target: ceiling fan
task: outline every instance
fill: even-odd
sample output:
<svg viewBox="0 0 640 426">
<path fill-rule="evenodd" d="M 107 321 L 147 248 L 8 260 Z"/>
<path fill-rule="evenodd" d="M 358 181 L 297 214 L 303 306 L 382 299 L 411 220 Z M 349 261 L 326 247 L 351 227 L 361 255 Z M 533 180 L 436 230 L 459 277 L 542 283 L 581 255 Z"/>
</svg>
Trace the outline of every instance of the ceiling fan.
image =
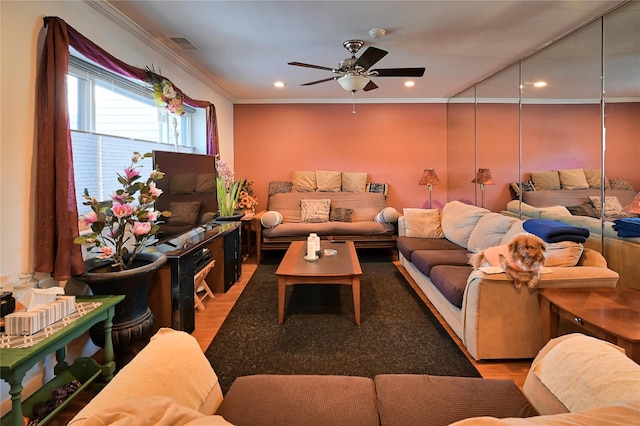
<svg viewBox="0 0 640 426">
<path fill-rule="evenodd" d="M 367 48 L 359 58 L 356 58 L 356 54 L 365 43 L 361 40 L 348 40 L 343 42 L 343 46 L 350 52 L 352 56 L 339 62 L 339 68 L 332 68 L 298 62 L 288 62 L 289 65 L 326 70 L 340 75 L 306 83 L 301 86 L 307 86 L 330 81 L 337 80 L 342 88 L 353 93 L 358 90 L 369 91 L 379 87 L 371 80 L 371 77 L 423 77 L 426 68 L 386 68 L 369 70 L 372 66 L 388 54 L 388 52 L 371 46 Z"/>
</svg>

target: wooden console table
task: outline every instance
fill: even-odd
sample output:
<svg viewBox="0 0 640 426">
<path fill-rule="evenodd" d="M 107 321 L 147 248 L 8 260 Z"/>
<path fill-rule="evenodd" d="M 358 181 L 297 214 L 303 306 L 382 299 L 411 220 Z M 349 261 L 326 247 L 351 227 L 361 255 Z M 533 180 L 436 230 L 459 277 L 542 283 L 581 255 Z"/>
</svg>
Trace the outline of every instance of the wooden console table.
<svg viewBox="0 0 640 426">
<path fill-rule="evenodd" d="M 566 319 L 593 336 L 613 343 L 623 348 L 628 356 L 636 362 L 640 363 L 640 290 L 626 287 L 614 288 L 543 288 L 539 290 L 541 306 L 542 334 L 544 344 L 553 337 L 558 337 L 560 317 Z"/>
<path fill-rule="evenodd" d="M 83 385 L 39 423 L 45 424 L 64 408 L 73 397 L 78 394 L 99 376 L 103 377 L 105 381 L 110 381 L 115 371 L 115 362 L 113 361 L 112 322 L 115 311 L 115 306 L 125 298 L 122 294 L 114 296 L 102 296 L 76 297 L 76 303 L 97 302 L 101 304 L 54 333 L 32 346 L 24 348 L 1 348 L 2 354 L 0 358 L 0 377 L 10 385 L 10 393 L 12 401 L 12 411 L 2 418 L 2 425 L 23 426 L 23 415 L 31 416 L 34 405 L 39 402 L 44 402 L 50 398 L 52 389 L 76 379 Z M 100 365 L 92 358 L 78 358 L 70 367 L 65 361 L 66 354 L 65 347 L 73 340 L 84 334 L 94 325 L 104 320 L 105 339 L 104 356 L 105 364 Z M 53 367 L 56 377 L 23 402 L 22 397 L 22 382 L 27 372 L 44 357 L 55 352 L 57 364 Z"/>
</svg>

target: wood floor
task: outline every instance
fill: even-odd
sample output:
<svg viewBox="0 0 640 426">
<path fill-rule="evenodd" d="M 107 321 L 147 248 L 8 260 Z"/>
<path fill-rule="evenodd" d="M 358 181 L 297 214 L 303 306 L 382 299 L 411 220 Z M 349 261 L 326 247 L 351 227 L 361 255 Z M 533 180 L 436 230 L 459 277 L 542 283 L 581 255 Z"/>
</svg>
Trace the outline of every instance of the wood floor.
<svg viewBox="0 0 640 426">
<path fill-rule="evenodd" d="M 207 349 L 216 334 L 258 266 L 254 263 L 244 263 L 242 269 L 242 276 L 240 281 L 236 283 L 225 293 L 216 293 L 213 299 L 208 298 L 204 300 L 205 310 L 196 310 L 195 319 L 195 330 L 192 334 L 197 340 L 203 352 Z M 403 267 L 396 261 L 394 263 L 447 331 L 452 338 L 484 378 L 505 379 L 512 380 L 522 389 L 524 382 L 530 366 L 531 361 L 495 361 L 477 362 L 469 355 L 459 339 L 432 305 Z M 77 398 L 49 424 L 53 426 L 66 425 L 75 415 L 91 398 L 94 394 L 87 392 Z"/>
</svg>

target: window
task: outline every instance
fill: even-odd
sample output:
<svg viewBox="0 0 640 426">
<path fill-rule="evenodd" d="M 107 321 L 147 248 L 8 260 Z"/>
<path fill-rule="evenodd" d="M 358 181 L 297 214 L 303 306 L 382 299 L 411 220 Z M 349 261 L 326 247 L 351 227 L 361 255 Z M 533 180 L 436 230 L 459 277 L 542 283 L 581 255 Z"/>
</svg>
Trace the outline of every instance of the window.
<svg viewBox="0 0 640 426">
<path fill-rule="evenodd" d="M 97 200 L 107 200 L 114 191 L 119 188 L 116 177 L 129 163 L 134 150 L 143 153 L 155 150 L 190 152 L 196 151 L 192 142 L 193 123 L 204 121 L 204 111 L 184 105 L 185 115 L 176 116 L 157 106 L 152 97 L 152 90 L 147 84 L 119 76 L 91 63 L 72 56 L 69 61 L 69 71 L 67 75 L 67 96 L 72 143 L 77 205 L 80 216 L 90 210 L 82 204 L 85 187 Z M 146 159 L 143 163 L 143 177 L 152 170 L 152 159 Z"/>
</svg>

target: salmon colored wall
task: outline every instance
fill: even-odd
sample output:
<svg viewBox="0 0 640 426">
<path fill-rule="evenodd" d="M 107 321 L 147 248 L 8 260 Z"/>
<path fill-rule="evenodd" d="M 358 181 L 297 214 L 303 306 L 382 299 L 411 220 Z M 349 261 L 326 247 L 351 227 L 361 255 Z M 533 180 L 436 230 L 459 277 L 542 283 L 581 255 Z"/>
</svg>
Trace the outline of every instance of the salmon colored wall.
<svg viewBox="0 0 640 426">
<path fill-rule="evenodd" d="M 254 188 L 259 200 L 258 209 L 266 209 L 268 182 L 275 180 L 290 181 L 290 172 L 298 170 L 317 170 L 367 172 L 370 181 L 390 184 L 388 204 L 400 210 L 405 207 L 421 207 L 428 203 L 428 187 L 417 185 L 424 168 L 435 168 L 442 183 L 433 189 L 433 200 L 441 205 L 446 201 L 446 104 L 356 104 L 356 114 L 351 114 L 351 104 L 261 104 L 257 105 L 234 105 L 234 163 L 236 177 L 254 180 Z"/>
<path fill-rule="evenodd" d="M 640 103 L 609 103 L 605 105 L 605 126 L 607 130 L 607 147 L 605 159 L 605 175 L 609 178 L 625 178 L 633 185 L 636 190 L 640 192 Z"/>
</svg>

